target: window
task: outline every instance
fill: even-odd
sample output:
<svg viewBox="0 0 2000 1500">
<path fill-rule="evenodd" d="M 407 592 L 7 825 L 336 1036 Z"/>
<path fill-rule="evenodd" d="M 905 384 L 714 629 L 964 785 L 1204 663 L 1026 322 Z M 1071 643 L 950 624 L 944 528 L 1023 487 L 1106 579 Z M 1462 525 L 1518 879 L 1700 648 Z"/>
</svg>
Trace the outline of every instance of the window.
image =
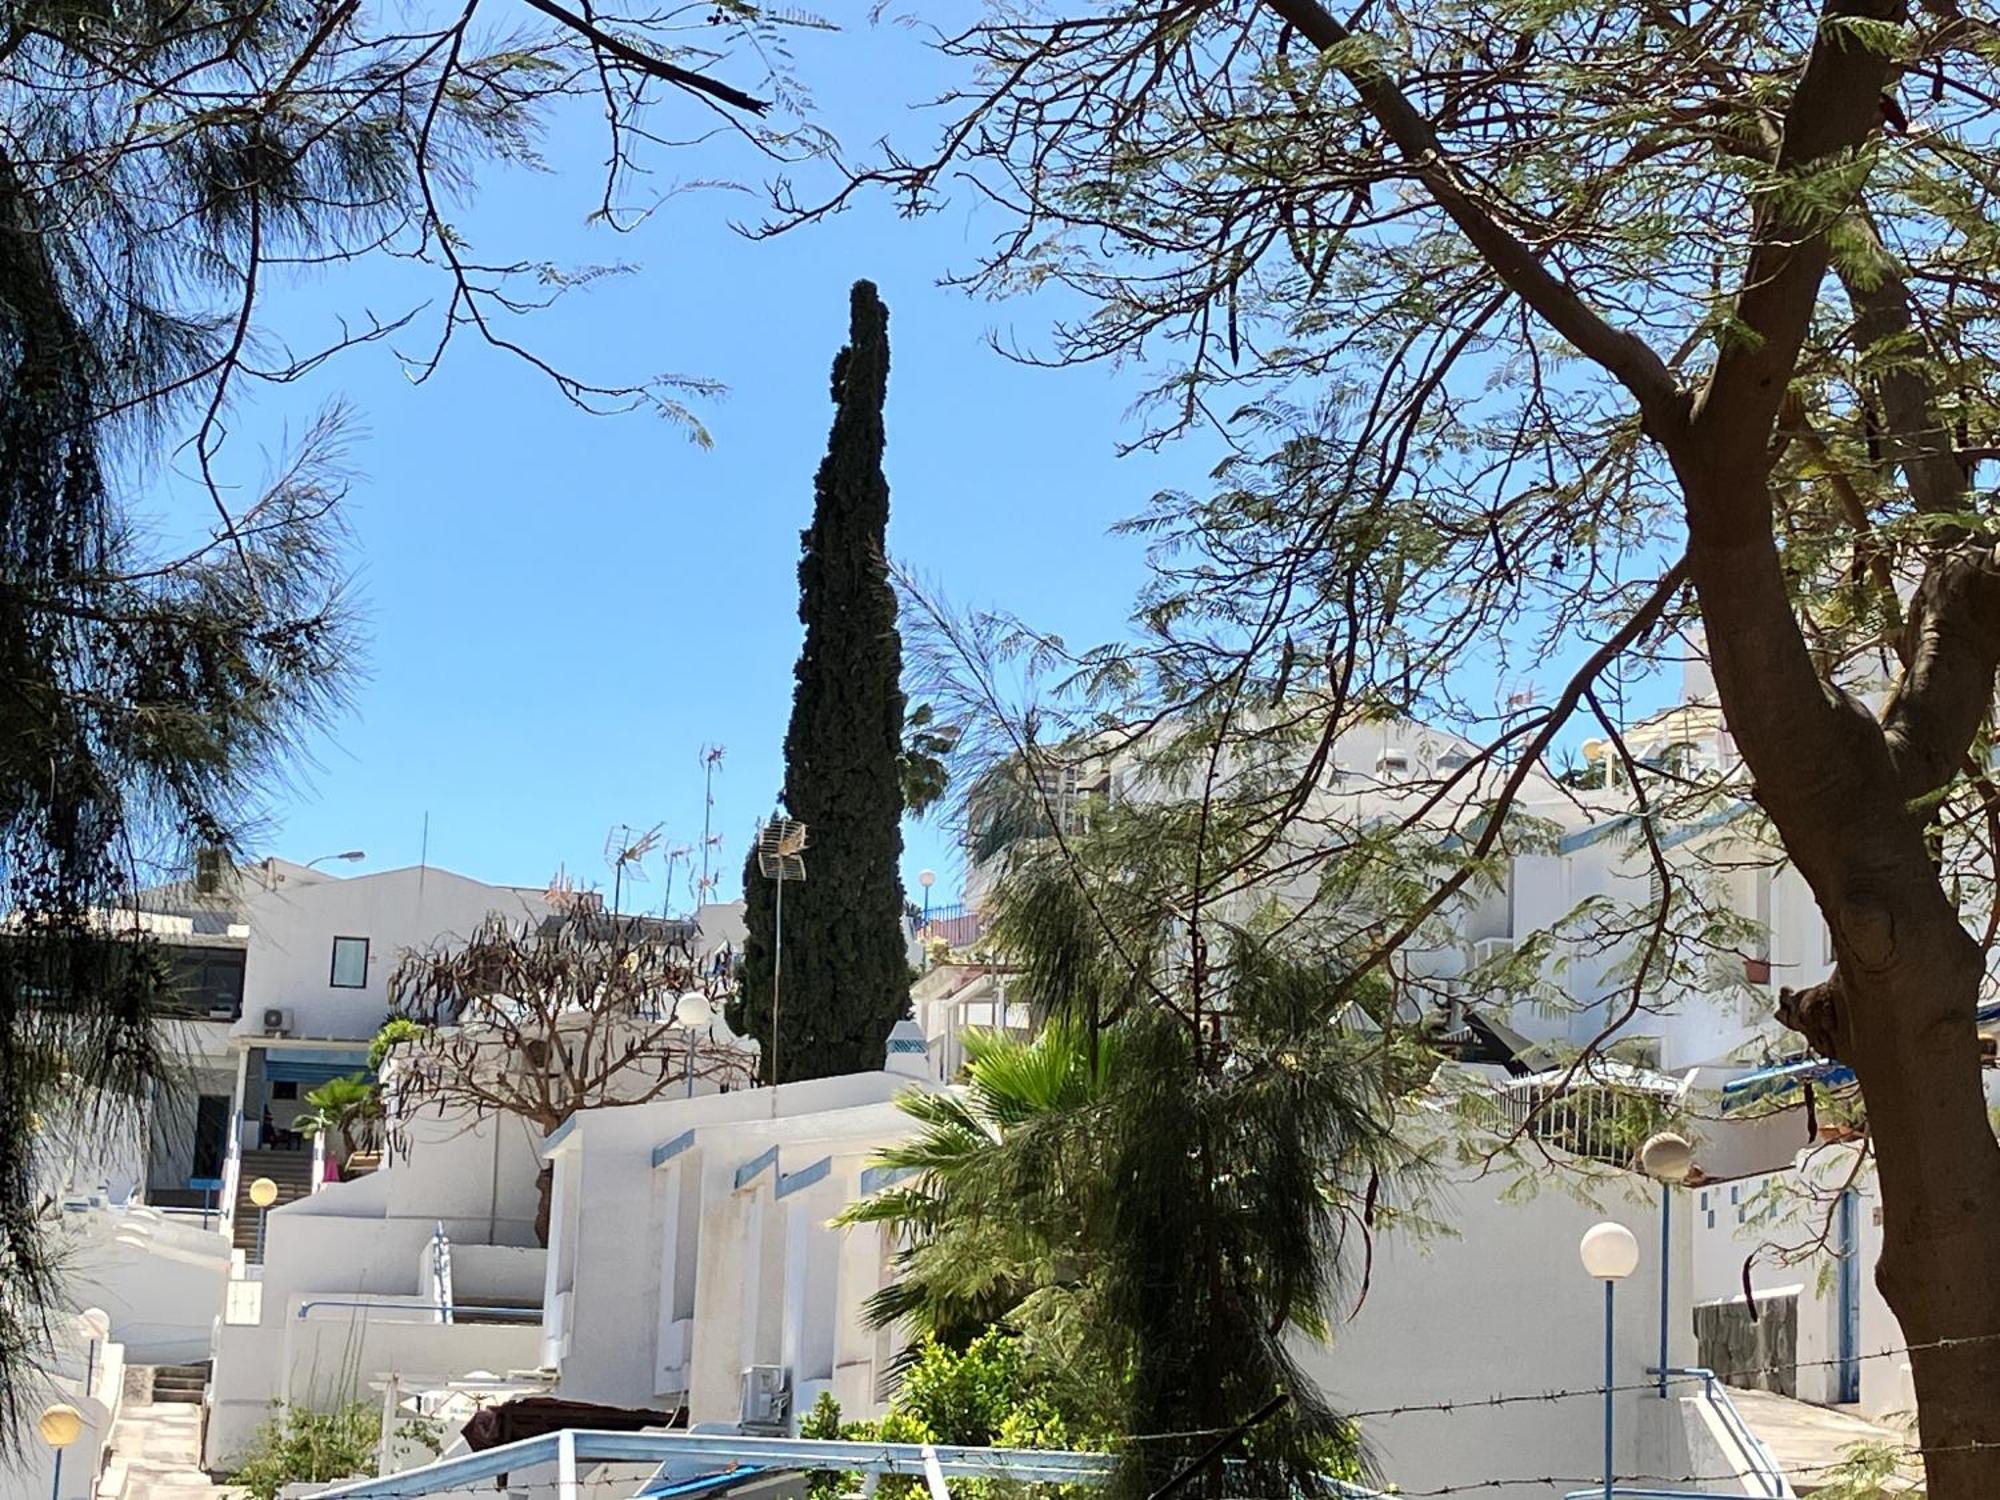
<svg viewBox="0 0 2000 1500">
<path fill-rule="evenodd" d="M 336 936 L 333 945 L 330 985 L 337 988 L 366 988 L 368 981 L 369 940 L 365 937 Z"/>
<path fill-rule="evenodd" d="M 299 1084 L 297 1080 L 272 1080 L 270 1087 L 270 1098 L 279 1101 L 295 1101 L 299 1099 Z"/>
</svg>

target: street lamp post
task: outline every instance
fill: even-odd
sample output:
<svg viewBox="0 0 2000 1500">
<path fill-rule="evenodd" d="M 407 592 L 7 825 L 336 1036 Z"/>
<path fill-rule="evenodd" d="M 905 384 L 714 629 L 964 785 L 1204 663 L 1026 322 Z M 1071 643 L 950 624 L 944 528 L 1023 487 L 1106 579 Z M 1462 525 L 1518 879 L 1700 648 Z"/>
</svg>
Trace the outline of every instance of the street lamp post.
<svg viewBox="0 0 2000 1500">
<path fill-rule="evenodd" d="M 259 1177 L 252 1182 L 248 1191 L 250 1202 L 258 1209 L 258 1221 L 256 1243 L 257 1259 L 259 1266 L 263 1264 L 265 1256 L 266 1217 L 269 1209 L 276 1201 L 279 1191 L 277 1183 L 269 1177 Z"/>
<path fill-rule="evenodd" d="M 1639 1255 L 1638 1241 L 1624 1225 L 1608 1221 L 1597 1224 L 1585 1233 L 1579 1245 L 1580 1258 L 1587 1273 L 1604 1284 L 1605 1294 L 1603 1416 L 1603 1500 L 1613 1500 L 1615 1464 L 1614 1437 L 1614 1361 L 1615 1285 L 1638 1267 Z"/>
<path fill-rule="evenodd" d="M 1659 1395 L 1663 1400 L 1668 1393 L 1669 1339 L 1670 1320 L 1671 1204 L 1675 1188 L 1686 1181 L 1694 1167 L 1692 1145 L 1676 1132 L 1662 1132 L 1646 1140 L 1640 1151 L 1641 1170 L 1661 1184 L 1660 1241 L 1661 1245 L 1659 1346 L 1657 1370 Z"/>
<path fill-rule="evenodd" d="M 694 1089 L 694 1075 L 697 1032 L 713 1025 L 714 1011 L 706 995 L 699 991 L 690 991 L 681 995 L 675 1003 L 675 1022 L 686 1031 L 686 1064 L 685 1083 L 686 1097 L 692 1098 Z"/>
<path fill-rule="evenodd" d="M 54 1465 L 51 1500 L 60 1500 L 64 1452 L 81 1434 L 84 1419 L 78 1408 L 67 1403 L 56 1403 L 45 1408 L 38 1418 L 37 1427 L 42 1438 L 54 1450 Z"/>
<path fill-rule="evenodd" d="M 929 869 L 925 869 L 919 872 L 918 881 L 923 891 L 923 918 L 926 928 L 929 924 L 931 891 L 936 879 L 935 872 Z"/>
<path fill-rule="evenodd" d="M 366 857 L 365 851 L 357 849 L 323 855 L 307 862 L 304 868 L 312 869 L 322 863 L 332 860 L 347 862 L 358 862 Z"/>
</svg>

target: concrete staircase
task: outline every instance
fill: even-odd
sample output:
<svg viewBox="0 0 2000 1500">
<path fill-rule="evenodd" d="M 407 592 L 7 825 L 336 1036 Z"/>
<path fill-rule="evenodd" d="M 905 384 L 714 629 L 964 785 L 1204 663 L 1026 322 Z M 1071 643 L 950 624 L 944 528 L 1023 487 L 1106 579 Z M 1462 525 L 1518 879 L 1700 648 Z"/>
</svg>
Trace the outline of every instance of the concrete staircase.
<svg viewBox="0 0 2000 1500">
<path fill-rule="evenodd" d="M 243 1251 L 248 1262 L 257 1264 L 261 1259 L 258 1243 L 259 1210 L 249 1199 L 249 1188 L 260 1177 L 269 1177 L 279 1188 L 274 1208 L 308 1195 L 311 1187 L 312 1155 L 304 1151 L 244 1150 L 241 1155 L 234 1223 L 234 1248 Z"/>
<path fill-rule="evenodd" d="M 206 1361 L 198 1364 L 153 1367 L 151 1399 L 154 1404 L 201 1404 L 209 1380 L 210 1366 Z"/>
</svg>

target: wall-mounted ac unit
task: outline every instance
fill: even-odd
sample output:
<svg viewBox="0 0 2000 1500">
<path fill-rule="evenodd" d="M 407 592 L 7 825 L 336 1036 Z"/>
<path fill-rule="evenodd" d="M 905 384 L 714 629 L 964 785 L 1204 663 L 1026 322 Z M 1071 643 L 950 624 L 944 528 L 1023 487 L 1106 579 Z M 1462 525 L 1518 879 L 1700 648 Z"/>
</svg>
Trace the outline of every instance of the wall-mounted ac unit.
<svg viewBox="0 0 2000 1500">
<path fill-rule="evenodd" d="M 268 1036 L 287 1037 L 292 1034 L 294 1026 L 294 1014 L 289 1008 L 267 1007 L 262 1012 L 262 1025 L 264 1034 Z"/>
<path fill-rule="evenodd" d="M 784 1367 L 772 1365 L 753 1365 L 742 1370 L 739 1426 L 746 1431 L 782 1431 L 786 1425 L 789 1414 L 789 1392 L 788 1373 Z"/>
<path fill-rule="evenodd" d="M 1471 945 L 1473 964 L 1480 965 L 1502 961 L 1514 951 L 1514 940 L 1506 937 L 1492 937 L 1477 940 Z"/>
</svg>

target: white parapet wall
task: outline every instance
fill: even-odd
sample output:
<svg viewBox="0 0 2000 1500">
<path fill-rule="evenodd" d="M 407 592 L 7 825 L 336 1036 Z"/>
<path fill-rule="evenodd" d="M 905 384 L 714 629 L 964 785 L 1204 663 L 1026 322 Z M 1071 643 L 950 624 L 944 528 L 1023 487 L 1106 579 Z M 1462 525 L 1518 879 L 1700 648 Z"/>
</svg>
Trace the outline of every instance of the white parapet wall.
<svg viewBox="0 0 2000 1500">
<path fill-rule="evenodd" d="M 71 1307 L 100 1307 L 110 1320 L 110 1337 L 123 1346 L 133 1364 L 188 1364 L 207 1357 L 212 1323 L 222 1308 L 231 1251 L 217 1218 L 204 1230 L 200 1217 L 170 1214 L 150 1208 L 85 1205 L 64 1212 L 62 1268 L 65 1294 Z"/>
</svg>

